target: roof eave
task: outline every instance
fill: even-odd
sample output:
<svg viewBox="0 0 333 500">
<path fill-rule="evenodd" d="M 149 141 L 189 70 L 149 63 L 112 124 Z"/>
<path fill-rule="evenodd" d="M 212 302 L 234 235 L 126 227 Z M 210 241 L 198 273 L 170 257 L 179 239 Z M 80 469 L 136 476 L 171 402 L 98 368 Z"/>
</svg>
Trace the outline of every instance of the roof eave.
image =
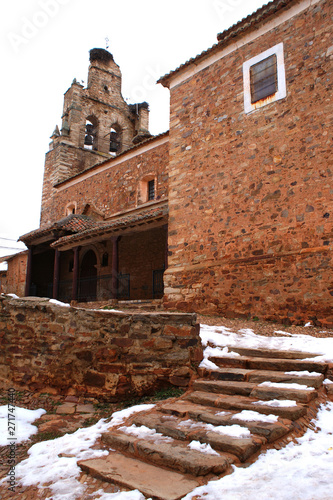
<svg viewBox="0 0 333 500">
<path fill-rule="evenodd" d="M 170 88 L 170 83 L 175 76 L 186 70 L 192 65 L 197 65 L 203 60 L 215 53 L 225 48 L 228 44 L 232 43 L 236 39 L 246 34 L 250 31 L 257 29 L 257 23 L 260 22 L 265 21 L 283 9 L 300 0 L 273 0 L 266 4 L 256 11 L 221 33 L 217 34 L 218 43 L 195 57 L 189 60 L 174 70 L 160 78 L 157 82 L 161 84 L 166 88 Z"/>
</svg>

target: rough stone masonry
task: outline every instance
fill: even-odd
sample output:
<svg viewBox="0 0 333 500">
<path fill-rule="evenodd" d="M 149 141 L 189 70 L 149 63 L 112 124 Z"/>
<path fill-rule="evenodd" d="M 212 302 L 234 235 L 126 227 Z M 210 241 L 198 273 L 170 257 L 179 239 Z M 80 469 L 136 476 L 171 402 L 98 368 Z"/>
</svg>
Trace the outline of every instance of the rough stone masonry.
<svg viewBox="0 0 333 500">
<path fill-rule="evenodd" d="M 2 348 L 0 354 L 0 383 L 2 387 L 14 386 L 36 391 L 96 397 L 110 401 L 115 401 L 141 395 L 166 386 L 187 387 L 191 377 L 202 358 L 202 351 L 195 314 L 173 313 L 147 313 L 133 314 L 109 310 L 88 310 L 70 307 L 65 307 L 50 303 L 48 299 L 30 298 L 16 299 L 0 296 L 0 332 Z"/>
</svg>

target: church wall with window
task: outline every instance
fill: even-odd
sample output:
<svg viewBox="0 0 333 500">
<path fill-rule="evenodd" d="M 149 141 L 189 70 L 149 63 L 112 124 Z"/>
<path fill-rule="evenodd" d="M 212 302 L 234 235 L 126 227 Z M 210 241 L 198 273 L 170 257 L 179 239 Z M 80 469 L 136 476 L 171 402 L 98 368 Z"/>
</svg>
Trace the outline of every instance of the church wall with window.
<svg viewBox="0 0 333 500">
<path fill-rule="evenodd" d="M 160 79 L 171 90 L 169 192 L 169 267 L 165 274 L 165 305 L 169 307 L 228 315 L 255 316 L 288 321 L 303 321 L 304 317 L 317 319 L 330 317 L 332 322 L 332 234 L 333 210 L 332 171 L 329 164 L 331 130 L 327 110 L 332 89 L 331 5 L 329 1 L 308 2 L 294 2 L 254 25 L 247 25 L 233 38 L 223 41 L 205 56 Z M 258 75 L 266 58 L 271 64 L 267 74 Z M 262 79 L 264 84 L 258 94 L 254 88 Z M 247 88 L 245 74 L 249 75 Z M 247 107 L 247 95 L 251 109 Z"/>
<path fill-rule="evenodd" d="M 101 165 L 86 171 L 71 180 L 65 181 L 54 188 L 52 197 L 44 204 L 43 208 L 51 221 L 60 220 L 74 210 L 76 215 L 85 213 L 86 204 L 92 204 L 100 213 L 102 218 L 108 218 L 115 214 L 134 209 L 149 203 L 167 200 L 168 190 L 168 135 L 166 134 L 159 138 L 153 139 L 149 142 L 149 150 L 147 145 L 138 146 L 134 155 L 130 158 L 125 154 L 117 159 L 111 159 Z M 147 179 L 144 183 L 146 187 L 145 198 L 138 196 L 138 191 L 142 190 L 142 178 Z M 154 186 L 150 188 L 150 200 L 148 186 L 150 180 L 154 180 Z M 141 148 L 146 151 L 140 153 Z"/>
</svg>

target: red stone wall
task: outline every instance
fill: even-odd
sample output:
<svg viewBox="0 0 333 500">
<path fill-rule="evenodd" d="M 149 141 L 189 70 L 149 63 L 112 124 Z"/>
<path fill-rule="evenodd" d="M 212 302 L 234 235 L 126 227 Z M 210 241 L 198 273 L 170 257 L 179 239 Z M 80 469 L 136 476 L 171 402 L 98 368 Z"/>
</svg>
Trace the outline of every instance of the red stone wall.
<svg viewBox="0 0 333 500">
<path fill-rule="evenodd" d="M 5 276 L 2 280 L 1 287 L 1 293 L 10 293 L 15 294 L 19 296 L 23 296 L 25 292 L 26 271 L 27 261 L 27 252 L 23 252 L 11 257 L 8 261 L 8 268 Z"/>
<path fill-rule="evenodd" d="M 130 299 L 136 299 L 140 300 L 149 299 L 153 297 L 153 271 L 164 269 L 167 234 L 165 226 L 156 229 L 137 233 L 121 237 L 118 248 L 119 256 L 119 273 L 130 274 Z M 159 296 L 154 298 L 161 298 L 161 294 Z"/>
<path fill-rule="evenodd" d="M 92 166 L 104 161 L 106 155 L 103 156 L 92 151 L 85 150 L 69 144 L 63 143 L 56 143 L 53 148 L 46 155 L 45 161 L 43 185 L 41 209 L 40 225 L 43 226 L 54 222 L 52 208 L 54 205 L 54 198 L 55 192 L 54 185 L 71 176 L 73 176 Z M 62 216 L 65 214 L 65 206 L 63 209 Z"/>
<path fill-rule="evenodd" d="M 319 324 L 333 324 L 332 248 L 333 244 L 333 195 L 330 114 L 332 99 L 332 73 L 331 2 L 322 1 L 249 43 L 245 44 L 171 89 L 170 159 L 169 176 L 169 268 L 165 275 L 165 303 L 166 307 L 232 315 L 241 315 L 301 322 L 314 317 Z M 287 97 L 248 114 L 244 113 L 242 63 L 280 42 L 284 43 Z"/>
<path fill-rule="evenodd" d="M 87 395 L 110 401 L 116 401 L 135 395 L 139 395 L 170 385 L 187 388 L 191 377 L 202 358 L 202 350 L 199 335 L 199 329 L 195 315 L 164 313 L 128 314 L 116 312 L 78 309 L 50 304 L 47 299 L 9 299 L 2 296 L 0 300 L 0 335 L 2 347 L 0 354 L 0 386 L 7 387 L 27 388 L 33 391 Z"/>
<path fill-rule="evenodd" d="M 49 222 L 54 222 L 66 216 L 65 208 L 71 202 L 77 202 L 77 213 L 82 213 L 87 203 L 91 204 L 104 214 L 106 219 L 116 213 L 136 208 L 140 203 L 138 199 L 139 184 L 142 178 L 151 174 L 155 176 L 155 196 L 156 200 L 166 199 L 168 189 L 167 185 L 168 177 L 168 143 L 166 142 L 140 154 L 138 147 L 136 157 L 128 159 L 126 153 L 120 163 L 118 158 L 109 161 L 108 168 L 97 174 L 98 166 L 95 173 L 93 169 L 90 176 L 69 187 L 64 184 L 56 188 L 51 188 L 51 193 L 43 198 L 42 209 L 42 220 Z"/>
</svg>

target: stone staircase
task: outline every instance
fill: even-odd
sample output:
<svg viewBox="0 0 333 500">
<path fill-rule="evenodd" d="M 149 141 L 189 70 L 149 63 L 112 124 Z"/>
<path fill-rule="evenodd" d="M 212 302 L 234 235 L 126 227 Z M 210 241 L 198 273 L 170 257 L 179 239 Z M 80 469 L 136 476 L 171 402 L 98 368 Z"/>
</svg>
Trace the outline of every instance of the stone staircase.
<svg viewBox="0 0 333 500">
<path fill-rule="evenodd" d="M 160 402 L 151 410 L 132 415 L 125 424 L 112 428 L 102 436 L 102 442 L 110 451 L 109 456 L 79 462 L 80 469 L 94 476 L 129 489 L 138 489 L 148 498 L 163 500 L 179 500 L 196 487 L 232 471 L 231 464 L 244 467 L 253 462 L 261 452 L 270 447 L 281 448 L 294 438 L 303 434 L 315 415 L 319 406 L 326 398 L 323 384 L 328 368 L 326 364 L 304 359 L 316 357 L 312 353 L 232 348 L 232 352 L 224 357 L 209 358 L 218 367 L 211 370 L 199 368 L 199 378 L 194 380 L 189 391 L 180 398 Z"/>
<path fill-rule="evenodd" d="M 159 311 L 163 310 L 163 299 L 147 299 L 145 300 L 119 300 L 115 307 L 118 309 L 126 311 L 132 311 L 130 310 L 147 312 L 154 311 Z"/>
</svg>

